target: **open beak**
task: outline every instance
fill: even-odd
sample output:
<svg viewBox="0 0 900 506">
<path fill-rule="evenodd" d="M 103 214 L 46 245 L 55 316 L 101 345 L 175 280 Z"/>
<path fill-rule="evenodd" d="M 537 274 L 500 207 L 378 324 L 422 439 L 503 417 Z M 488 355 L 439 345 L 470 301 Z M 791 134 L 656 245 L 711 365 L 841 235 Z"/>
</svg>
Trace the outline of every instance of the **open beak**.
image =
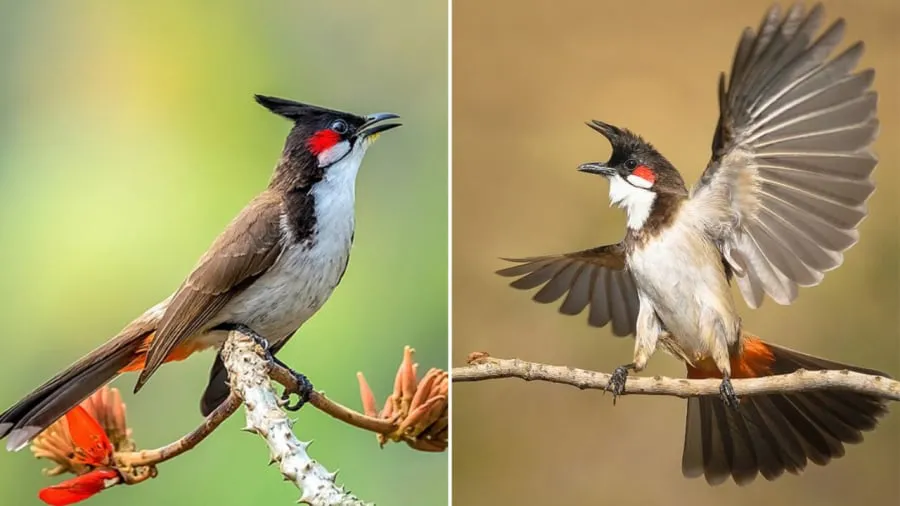
<svg viewBox="0 0 900 506">
<path fill-rule="evenodd" d="M 370 138 L 372 141 L 381 133 L 390 129 L 401 126 L 401 124 L 396 122 L 388 123 L 384 121 L 400 118 L 397 114 L 391 113 L 376 113 L 366 116 L 366 122 L 357 130 L 356 136 L 362 139 Z"/>
<path fill-rule="evenodd" d="M 596 174 L 608 177 L 615 175 L 616 173 L 615 169 L 608 167 L 605 163 L 599 162 L 588 162 L 590 163 L 581 164 L 578 168 L 579 171 L 592 174 Z"/>
</svg>

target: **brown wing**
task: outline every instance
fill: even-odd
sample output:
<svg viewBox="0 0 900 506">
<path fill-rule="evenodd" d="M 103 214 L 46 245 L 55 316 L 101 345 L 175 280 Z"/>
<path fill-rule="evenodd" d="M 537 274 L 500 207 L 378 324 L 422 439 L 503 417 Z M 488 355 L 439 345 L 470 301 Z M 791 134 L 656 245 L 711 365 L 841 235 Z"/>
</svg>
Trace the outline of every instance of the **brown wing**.
<svg viewBox="0 0 900 506">
<path fill-rule="evenodd" d="M 844 252 L 858 240 L 857 226 L 867 214 L 865 202 L 875 189 L 870 176 L 878 160 L 870 148 L 878 129 L 875 92 L 869 89 L 874 79 L 873 69 L 852 72 L 864 50 L 859 41 L 834 58 L 828 58 L 843 36 L 844 22 L 839 19 L 814 40 L 825 14 L 818 4 L 807 13 L 799 3 L 782 16 L 777 5 L 770 9 L 756 33 L 748 28 L 740 39 L 726 91 L 724 73 L 719 81 L 720 117 L 713 144 L 713 157 L 692 194 L 693 214 L 705 223 L 737 276 L 737 282 L 749 306 L 758 308 L 765 293 L 780 304 L 789 304 L 796 298 L 798 286 L 814 286 L 822 280 L 825 272 L 841 265 Z"/>
<path fill-rule="evenodd" d="M 496 272 L 502 276 L 519 278 L 511 283 L 512 287 L 525 290 L 543 286 L 532 299 L 541 303 L 551 303 L 567 295 L 559 310 L 562 314 L 575 315 L 580 313 L 590 305 L 588 321 L 591 326 L 601 327 L 611 322 L 613 333 L 618 336 L 626 336 L 634 333 L 639 307 L 637 292 L 633 278 L 626 265 L 625 249 L 623 243 L 619 243 L 567 254 L 505 260 L 521 264 Z"/>
<path fill-rule="evenodd" d="M 203 328 L 225 305 L 228 301 L 268 269 L 278 257 L 282 249 L 280 228 L 281 202 L 277 196 L 264 192 L 255 199 L 239 214 L 216 240 L 172 298 L 165 312 L 149 349 L 145 366 L 136 384 L 135 391 L 140 389 L 176 346 Z"/>
</svg>

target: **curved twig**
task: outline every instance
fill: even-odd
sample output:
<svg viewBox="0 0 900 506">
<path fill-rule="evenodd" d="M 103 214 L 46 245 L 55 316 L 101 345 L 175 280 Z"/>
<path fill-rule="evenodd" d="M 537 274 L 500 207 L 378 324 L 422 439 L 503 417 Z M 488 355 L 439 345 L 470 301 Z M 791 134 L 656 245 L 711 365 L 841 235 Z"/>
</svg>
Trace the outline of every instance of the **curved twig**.
<svg viewBox="0 0 900 506">
<path fill-rule="evenodd" d="M 190 450 L 205 439 L 209 435 L 223 422 L 238 410 L 242 401 L 238 395 L 231 393 L 228 398 L 211 413 L 204 420 L 196 429 L 177 440 L 160 448 L 130 452 L 116 453 L 116 460 L 121 469 L 151 466 L 164 462 Z M 321 392 L 314 392 L 310 398 L 309 404 L 329 415 L 352 426 L 379 434 L 389 434 L 395 432 L 399 426 L 387 420 L 367 416 L 330 399 Z M 270 377 L 287 388 L 296 389 L 296 380 L 288 370 L 274 363 L 269 370 Z"/>
<path fill-rule="evenodd" d="M 203 422 L 196 429 L 177 440 L 160 448 L 142 451 L 117 453 L 116 458 L 117 465 L 121 468 L 151 466 L 171 459 L 193 448 L 203 440 L 238 409 L 242 402 L 238 395 L 231 393 L 224 402 L 205 418 Z"/>
<path fill-rule="evenodd" d="M 348 424 L 358 428 L 380 434 L 392 433 L 397 429 L 397 425 L 387 420 L 368 416 L 329 399 L 321 392 L 316 391 L 310 395 L 309 404 L 329 415 Z M 298 386 L 294 377 L 287 369 L 277 364 L 271 364 L 269 371 L 269 377 L 289 390 L 296 391 Z"/>
<path fill-rule="evenodd" d="M 246 408 L 247 424 L 244 430 L 264 436 L 269 447 L 271 463 L 277 462 L 284 477 L 302 489 L 301 502 L 313 505 L 361 505 L 365 503 L 336 484 L 335 476 L 307 454 L 309 444 L 299 441 L 290 430 L 293 423 L 282 409 L 287 401 L 276 396 L 273 381 L 284 385 L 287 391 L 299 391 L 294 373 L 268 359 L 268 354 L 249 337 L 235 330 L 228 335 L 220 354 L 229 375 L 231 393 L 198 427 L 178 440 L 157 449 L 137 451 L 124 417 L 125 407 L 116 389 L 102 389 L 87 400 L 90 416 L 108 426 L 103 428 L 115 441 L 116 452 L 101 465 L 118 472 L 118 483 L 133 485 L 157 476 L 157 465 L 193 449 L 244 404 Z M 414 350 L 407 346 L 394 383 L 394 392 L 387 399 L 381 413 L 377 413 L 374 395 L 360 372 L 358 377 L 364 414 L 330 400 L 322 392 L 313 392 L 308 403 L 331 416 L 348 424 L 377 434 L 381 445 L 389 441 L 403 441 L 416 450 L 433 452 L 446 450 L 448 433 L 447 373 L 433 368 L 419 380 L 412 358 Z M 97 476 L 86 476 L 92 469 L 78 459 L 78 443 L 71 438 L 66 420 L 54 424 L 55 432 L 34 443 L 32 449 L 36 456 L 54 461 L 57 465 L 46 473 L 52 475 L 71 472 L 87 482 L 63 482 L 62 487 L 74 487 L 84 485 Z"/>
</svg>

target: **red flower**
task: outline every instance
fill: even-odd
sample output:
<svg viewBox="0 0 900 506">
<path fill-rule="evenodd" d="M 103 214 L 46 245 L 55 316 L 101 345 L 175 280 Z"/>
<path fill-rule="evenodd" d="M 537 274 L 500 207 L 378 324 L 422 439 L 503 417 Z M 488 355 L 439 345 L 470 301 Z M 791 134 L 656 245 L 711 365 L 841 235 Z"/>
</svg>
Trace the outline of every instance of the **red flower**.
<svg viewBox="0 0 900 506">
<path fill-rule="evenodd" d="M 38 497 L 46 503 L 52 506 L 65 506 L 79 502 L 92 496 L 106 488 L 120 483 L 120 476 L 116 471 L 109 469 L 97 469 L 55 485 L 44 488 L 39 492 Z"/>
<path fill-rule="evenodd" d="M 72 441 L 75 446 L 75 458 L 81 463 L 93 466 L 107 466 L 112 462 L 113 452 L 113 446 L 102 427 L 80 404 L 65 415 Z"/>
<path fill-rule="evenodd" d="M 70 460 L 81 469 L 82 465 L 85 472 L 74 478 L 41 490 L 38 495 L 41 500 L 52 506 L 66 506 L 86 499 L 109 487 L 121 483 L 121 477 L 117 471 L 109 468 L 113 462 L 114 447 L 106 433 L 96 419 L 81 406 L 77 406 L 66 414 L 65 420 L 73 449 Z"/>
</svg>

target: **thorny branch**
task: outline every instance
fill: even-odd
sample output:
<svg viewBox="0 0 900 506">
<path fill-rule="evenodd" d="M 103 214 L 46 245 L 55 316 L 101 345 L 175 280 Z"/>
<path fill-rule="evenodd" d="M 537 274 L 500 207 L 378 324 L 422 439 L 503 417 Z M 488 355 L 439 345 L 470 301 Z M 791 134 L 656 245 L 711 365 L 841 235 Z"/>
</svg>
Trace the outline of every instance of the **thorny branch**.
<svg viewBox="0 0 900 506">
<path fill-rule="evenodd" d="M 869 394 L 890 400 L 900 401 L 900 382 L 886 377 L 865 374 L 844 370 L 811 371 L 800 370 L 790 374 L 748 379 L 732 379 L 732 385 L 737 396 L 783 392 L 794 392 L 825 389 L 840 389 Z M 501 359 L 479 352 L 470 355 L 467 366 L 452 368 L 451 375 L 453 382 L 468 382 L 504 378 L 518 378 L 528 381 L 542 381 L 573 386 L 583 389 L 605 390 L 612 375 L 603 373 L 568 367 L 543 364 L 514 359 Z M 720 379 L 686 379 L 662 377 L 639 377 L 629 376 L 626 382 L 624 395 L 633 394 L 674 396 L 682 398 L 719 394 Z"/>
<path fill-rule="evenodd" d="M 261 435 L 266 441 L 270 450 L 270 461 L 277 463 L 285 479 L 294 483 L 303 492 L 299 502 L 314 505 L 365 505 L 363 501 L 336 484 L 336 473 L 331 473 L 306 453 L 310 443 L 298 440 L 291 430 L 293 423 L 281 408 L 281 402 L 272 388 L 269 376 L 269 363 L 257 352 L 258 345 L 246 336 L 232 332 L 226 341 L 222 351 L 223 362 L 229 373 L 232 392 L 236 393 L 245 401 L 247 426 L 243 430 Z"/>
<path fill-rule="evenodd" d="M 77 477 L 44 490 L 69 498 L 73 490 L 80 494 L 90 490 L 82 499 L 118 483 L 135 484 L 157 476 L 156 465 L 187 452 L 201 442 L 245 402 L 247 410 L 247 430 L 262 435 L 268 442 L 272 462 L 279 462 L 283 475 L 303 490 L 301 501 L 312 505 L 365 504 L 335 484 L 335 476 L 306 454 L 308 444 L 296 439 L 291 430 L 292 423 L 281 409 L 285 401 L 276 397 L 271 380 L 281 383 L 288 391 L 297 391 L 296 380 L 289 370 L 264 359 L 265 352 L 249 338 L 237 332 L 231 332 L 222 353 L 231 380 L 232 394 L 193 431 L 174 442 L 157 449 L 137 451 L 125 420 L 125 407 L 116 390 L 104 387 L 81 405 L 97 420 L 100 439 L 109 436 L 111 443 L 108 456 L 89 465 L 78 456 L 84 453 L 77 439 L 69 429 L 68 414 L 35 439 L 32 449 L 37 457 L 53 460 L 58 466 L 47 471 L 48 476 L 72 471 Z M 396 376 L 394 390 L 379 413 L 376 408 L 374 395 L 362 375 L 358 373 L 364 414 L 333 401 L 320 392 L 311 394 L 309 404 L 337 419 L 356 427 L 376 433 L 382 446 L 389 441 L 403 441 L 413 448 L 424 451 L 442 451 L 447 448 L 448 428 L 448 377 L 445 371 L 430 369 L 421 380 L 417 380 L 417 365 L 412 362 L 414 350 L 406 346 L 403 361 Z M 118 479 L 109 480 L 110 469 Z"/>
</svg>

